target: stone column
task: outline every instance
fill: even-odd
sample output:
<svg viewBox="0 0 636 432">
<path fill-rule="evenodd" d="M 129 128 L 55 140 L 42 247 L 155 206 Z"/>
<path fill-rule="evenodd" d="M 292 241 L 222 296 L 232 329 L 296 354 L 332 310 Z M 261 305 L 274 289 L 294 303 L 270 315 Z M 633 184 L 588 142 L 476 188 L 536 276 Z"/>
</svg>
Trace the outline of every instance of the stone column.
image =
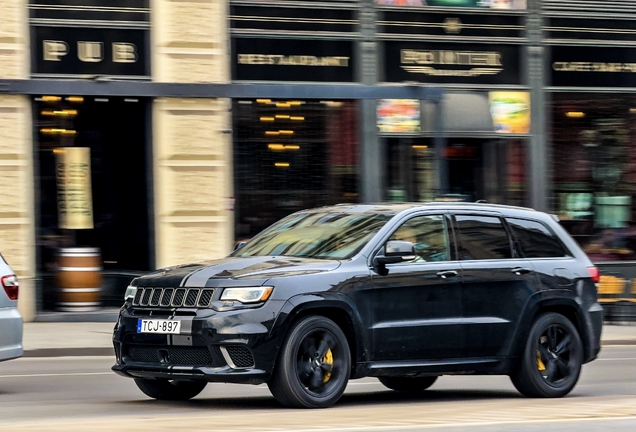
<svg viewBox="0 0 636 432">
<path fill-rule="evenodd" d="M 233 186 L 230 100 L 221 99 L 162 98 L 153 101 L 153 139 L 156 267 L 162 267 L 182 263 L 222 257 L 232 250 L 234 224 L 233 213 L 230 209 L 232 204 Z M 228 20 L 228 5 L 226 0 L 154 0 L 152 13 L 153 29 L 153 80 L 162 82 L 193 83 L 224 83 L 230 81 L 227 26 Z"/>
<path fill-rule="evenodd" d="M 13 95 L 0 95 L 0 251 L 18 276 L 21 283 L 18 306 L 26 322 L 34 319 L 36 310 L 35 279 L 34 191 L 31 102 L 27 96 Z M 0 79 L 27 79 L 29 71 L 27 0 L 0 0 Z"/>
</svg>

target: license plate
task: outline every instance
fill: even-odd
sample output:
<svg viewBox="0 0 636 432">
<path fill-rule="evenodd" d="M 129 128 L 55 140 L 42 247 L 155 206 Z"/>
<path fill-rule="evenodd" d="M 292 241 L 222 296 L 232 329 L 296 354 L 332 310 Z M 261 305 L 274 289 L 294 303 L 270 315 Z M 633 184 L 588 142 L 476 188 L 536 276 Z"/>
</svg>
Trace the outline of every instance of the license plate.
<svg viewBox="0 0 636 432">
<path fill-rule="evenodd" d="M 145 333 L 168 334 L 180 334 L 180 329 L 181 321 L 175 320 L 146 319 L 138 319 L 137 329 L 137 333 Z"/>
</svg>

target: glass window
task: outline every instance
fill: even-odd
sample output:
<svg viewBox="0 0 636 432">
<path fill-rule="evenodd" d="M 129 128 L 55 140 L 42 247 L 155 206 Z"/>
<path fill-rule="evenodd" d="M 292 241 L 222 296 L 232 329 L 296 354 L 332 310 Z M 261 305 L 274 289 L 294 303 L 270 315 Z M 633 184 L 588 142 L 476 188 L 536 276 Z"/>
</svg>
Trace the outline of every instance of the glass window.
<svg viewBox="0 0 636 432">
<path fill-rule="evenodd" d="M 461 215 L 456 217 L 460 241 L 459 255 L 461 260 L 477 260 L 500 259 L 507 259 L 512 257 L 510 243 L 508 237 L 501 220 L 497 217 L 481 216 L 463 216 Z"/>
<path fill-rule="evenodd" d="M 580 244 L 594 262 L 607 261 L 636 260 L 636 179 L 634 143 L 636 139 L 636 96 L 623 94 L 593 94 L 557 93 L 552 95 L 552 148 L 554 167 L 552 172 L 554 188 L 553 204 L 557 211 L 562 225 Z"/>
<path fill-rule="evenodd" d="M 525 258 L 538 258 L 563 257 L 567 255 L 563 247 L 557 237 L 545 226 L 541 222 L 518 219 L 509 218 L 506 219 L 514 234 L 517 244 L 518 250 Z"/>
<path fill-rule="evenodd" d="M 235 233 L 237 240 L 251 238 L 278 220 L 296 211 L 333 204 L 358 202 L 358 134 L 357 105 L 356 101 L 284 100 L 257 99 L 253 100 L 235 100 L 233 113 L 234 125 L 234 168 L 236 205 L 235 210 Z"/>
<path fill-rule="evenodd" d="M 414 244 L 417 257 L 414 262 L 433 262 L 446 261 L 450 260 L 450 251 L 447 233 L 448 232 L 445 217 L 436 215 L 428 215 L 411 218 L 395 231 L 390 240 L 408 241 Z"/>
<path fill-rule="evenodd" d="M 267 256 L 281 256 L 323 259 L 347 259 L 356 254 L 382 227 L 394 215 L 390 214 L 370 214 L 335 212 L 308 212 L 291 215 L 268 228 L 250 241 L 233 255 L 240 257 Z"/>
</svg>

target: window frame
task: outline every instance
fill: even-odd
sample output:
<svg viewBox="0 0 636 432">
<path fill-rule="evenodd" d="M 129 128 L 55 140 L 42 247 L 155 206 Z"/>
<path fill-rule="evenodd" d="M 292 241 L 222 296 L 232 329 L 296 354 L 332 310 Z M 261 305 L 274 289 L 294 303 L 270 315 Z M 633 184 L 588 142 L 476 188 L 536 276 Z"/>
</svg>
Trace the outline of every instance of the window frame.
<svg viewBox="0 0 636 432">
<path fill-rule="evenodd" d="M 374 248 L 375 252 L 370 255 L 369 264 L 372 268 L 374 258 L 384 254 L 384 247 L 397 230 L 401 228 L 407 222 L 417 217 L 428 216 L 441 216 L 445 222 L 446 226 L 446 233 L 450 255 L 450 259 L 445 261 L 425 262 L 414 262 L 410 261 L 394 264 L 387 264 L 387 266 L 402 265 L 422 265 L 453 262 L 458 261 L 458 252 L 452 216 L 449 211 L 434 211 L 429 211 L 408 214 L 396 221 L 394 227 L 385 235 L 379 241 Z"/>
<path fill-rule="evenodd" d="M 461 262 L 486 261 L 499 261 L 506 260 L 506 261 L 518 259 L 524 259 L 516 249 L 513 239 L 513 234 L 505 219 L 505 216 L 500 213 L 494 212 L 475 212 L 453 211 L 451 214 L 454 227 L 456 238 L 457 260 Z M 461 233 L 457 219 L 458 216 L 490 217 L 498 219 L 500 221 L 508 240 L 508 244 L 510 249 L 510 258 L 473 259 L 461 259 L 459 253 L 462 248 Z"/>
<path fill-rule="evenodd" d="M 533 219 L 527 217 L 505 216 L 504 219 L 509 228 L 511 236 L 514 238 L 513 243 L 515 251 L 521 258 L 535 260 L 557 260 L 574 258 L 574 256 L 570 250 L 552 228 L 541 220 Z M 513 226 L 509 225 L 507 219 L 511 219 L 537 223 L 544 227 L 555 239 L 564 252 L 564 256 L 552 257 L 526 257 L 521 246 L 521 241 L 518 239 Z M 517 243 L 519 246 L 519 250 L 517 250 Z"/>
</svg>

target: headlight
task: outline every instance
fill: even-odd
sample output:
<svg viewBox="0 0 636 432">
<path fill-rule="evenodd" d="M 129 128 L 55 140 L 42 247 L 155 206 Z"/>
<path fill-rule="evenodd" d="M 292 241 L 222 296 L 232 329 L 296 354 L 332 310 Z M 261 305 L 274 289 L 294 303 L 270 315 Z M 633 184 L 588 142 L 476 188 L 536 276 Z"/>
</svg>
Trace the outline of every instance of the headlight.
<svg viewBox="0 0 636 432">
<path fill-rule="evenodd" d="M 220 299 L 223 301 L 238 301 L 242 303 L 254 303 L 266 301 L 270 296 L 273 290 L 273 287 L 243 287 L 239 288 L 225 288 Z"/>
<path fill-rule="evenodd" d="M 130 299 L 134 299 L 135 296 L 137 291 L 137 287 L 132 286 L 128 286 L 125 293 L 124 297 L 124 301 L 126 301 Z"/>
</svg>

